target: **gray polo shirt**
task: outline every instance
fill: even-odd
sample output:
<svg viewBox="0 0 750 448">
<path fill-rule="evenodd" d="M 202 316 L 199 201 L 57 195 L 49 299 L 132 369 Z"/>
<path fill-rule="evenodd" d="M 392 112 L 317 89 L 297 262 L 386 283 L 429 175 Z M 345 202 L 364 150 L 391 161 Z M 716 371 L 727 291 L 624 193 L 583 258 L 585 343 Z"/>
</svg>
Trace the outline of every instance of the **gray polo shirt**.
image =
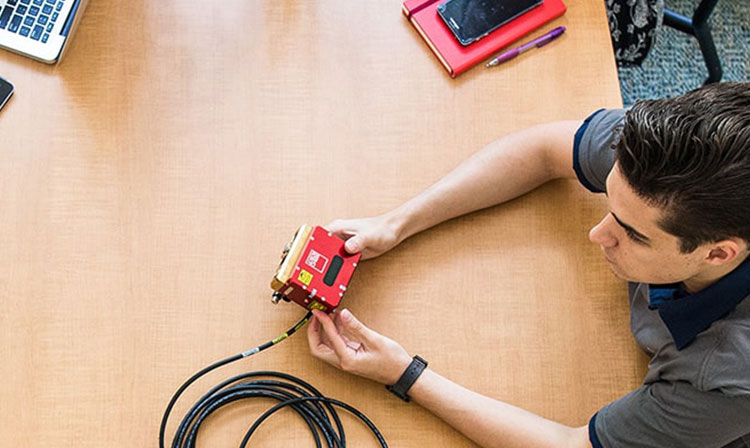
<svg viewBox="0 0 750 448">
<path fill-rule="evenodd" d="M 641 283 L 628 283 L 631 317 L 631 329 L 638 345 L 652 357 L 642 386 L 616 401 L 605 406 L 592 417 L 589 424 L 590 440 L 594 448 L 607 447 L 713 447 L 750 448 L 750 298 L 750 259 L 711 286 L 694 294 L 688 294 L 678 285 L 652 285 Z M 587 118 L 576 134 L 574 145 L 574 168 L 582 185 L 594 192 L 604 192 L 606 178 L 614 163 L 616 146 L 625 117 L 626 110 L 599 110 Z"/>
</svg>

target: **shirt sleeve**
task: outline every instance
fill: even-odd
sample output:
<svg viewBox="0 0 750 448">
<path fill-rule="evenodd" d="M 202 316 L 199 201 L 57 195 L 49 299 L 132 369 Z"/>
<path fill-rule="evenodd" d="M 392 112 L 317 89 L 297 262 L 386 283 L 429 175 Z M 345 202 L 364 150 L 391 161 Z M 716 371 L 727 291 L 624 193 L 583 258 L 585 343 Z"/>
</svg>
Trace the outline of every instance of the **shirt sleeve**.
<svg viewBox="0 0 750 448">
<path fill-rule="evenodd" d="M 750 396 L 729 396 L 717 391 L 701 391 L 686 382 L 660 382 L 643 386 L 600 410 L 589 422 L 589 437 L 593 448 L 637 447 L 652 448 L 673 447 L 726 447 L 749 435 L 750 427 Z"/>
<path fill-rule="evenodd" d="M 588 190 L 598 193 L 604 192 L 606 179 L 615 162 L 615 147 L 619 139 L 625 116 L 625 109 L 610 110 L 600 109 L 588 117 L 579 128 L 575 134 L 573 152 L 573 166 L 579 180 Z"/>
</svg>

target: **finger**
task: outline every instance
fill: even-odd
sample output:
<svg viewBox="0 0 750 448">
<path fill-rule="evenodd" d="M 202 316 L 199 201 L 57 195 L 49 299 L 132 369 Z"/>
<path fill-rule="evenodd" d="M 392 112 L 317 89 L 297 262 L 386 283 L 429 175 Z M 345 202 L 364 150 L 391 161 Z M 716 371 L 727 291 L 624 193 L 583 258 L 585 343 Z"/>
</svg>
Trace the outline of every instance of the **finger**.
<svg viewBox="0 0 750 448">
<path fill-rule="evenodd" d="M 345 334 L 345 329 L 338 318 L 339 317 L 334 317 L 333 321 L 339 334 L 346 344 L 348 345 L 349 341 L 350 341 L 348 336 L 349 335 Z"/>
<path fill-rule="evenodd" d="M 309 324 L 307 333 L 308 337 L 308 342 L 310 349 L 313 354 L 318 354 L 316 353 L 321 349 L 318 347 L 327 345 L 323 340 L 319 322 L 314 315 Z"/>
<path fill-rule="evenodd" d="M 333 350 L 326 341 L 324 335 L 320 330 L 320 325 L 317 319 L 313 318 L 308 328 L 308 342 L 311 353 L 316 357 L 325 361 L 335 366 L 338 366 L 338 359 Z"/>
<path fill-rule="evenodd" d="M 345 247 L 346 251 L 350 254 L 357 254 L 362 250 L 365 245 L 363 239 L 360 235 L 356 235 L 346 240 Z"/>
<path fill-rule="evenodd" d="M 340 359 L 348 356 L 347 348 L 345 343 L 338 331 L 332 319 L 326 314 L 318 310 L 312 311 L 320 323 L 324 332 L 328 339 L 334 351 L 339 358 Z"/>
<path fill-rule="evenodd" d="M 337 329 L 342 336 L 343 338 L 344 334 L 345 330 L 346 330 L 342 321 L 341 320 L 340 314 L 339 310 L 337 310 L 332 313 L 334 323 Z"/>
<path fill-rule="evenodd" d="M 355 351 L 358 351 L 362 345 L 360 342 L 352 340 L 350 338 L 346 331 L 346 329 L 340 317 L 340 313 L 336 313 L 334 319 L 334 323 L 338 331 L 345 343 L 347 347 Z"/>
<path fill-rule="evenodd" d="M 326 348 L 332 351 L 331 345 L 328 340 L 327 336 L 322 331 L 319 322 L 314 316 L 310 323 L 308 330 L 308 341 L 312 350 L 324 349 Z"/>
<path fill-rule="evenodd" d="M 345 225 L 345 221 L 341 220 L 336 220 L 322 227 L 323 228 L 339 237 L 343 239 L 347 239 L 353 235 L 353 231 Z"/>
<path fill-rule="evenodd" d="M 324 344 L 320 344 L 311 350 L 312 355 L 317 358 L 325 362 L 338 368 L 340 368 L 340 364 L 339 359 L 333 349 L 328 346 Z"/>
<path fill-rule="evenodd" d="M 337 368 L 342 368 L 338 357 L 335 353 L 330 347 L 324 345 L 320 345 L 311 353 L 314 357 L 323 361 Z"/>
<path fill-rule="evenodd" d="M 367 327 L 358 320 L 348 309 L 345 309 L 340 312 L 339 320 L 340 319 L 342 324 L 346 331 L 360 341 L 364 342 L 365 344 L 372 345 L 380 335 Z"/>
</svg>

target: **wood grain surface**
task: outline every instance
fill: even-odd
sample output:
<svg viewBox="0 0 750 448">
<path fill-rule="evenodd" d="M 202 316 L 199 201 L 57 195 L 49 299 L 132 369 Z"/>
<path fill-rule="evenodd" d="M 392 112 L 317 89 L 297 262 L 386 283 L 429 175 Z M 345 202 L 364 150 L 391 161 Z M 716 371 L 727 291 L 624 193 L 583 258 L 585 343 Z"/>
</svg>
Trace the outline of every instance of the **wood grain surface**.
<svg viewBox="0 0 750 448">
<path fill-rule="evenodd" d="M 602 0 L 568 1 L 568 13 L 533 35 L 563 24 L 569 28 L 563 38 L 490 71 L 479 66 L 453 81 L 400 12 L 400 1 L 91 1 L 63 64 L 51 67 L 8 52 L 0 52 L 0 74 L 15 84 L 16 93 L 0 114 L 0 447 L 156 447 L 159 421 L 169 398 L 180 383 L 205 365 L 273 338 L 304 314 L 299 306 L 271 304 L 269 283 L 282 249 L 298 226 L 384 213 L 429 186 L 466 157 L 506 133 L 545 121 L 582 118 L 598 108 L 622 106 Z M 629 333 L 626 286 L 612 275 L 586 232 L 605 213 L 605 203 L 572 181 L 558 181 L 507 204 L 450 221 L 409 240 L 382 257 L 360 264 L 344 303 L 367 324 L 429 360 L 435 370 L 468 387 L 570 425 L 583 425 L 598 408 L 639 385 L 646 366 Z M 475 446 L 420 407 L 400 402 L 378 385 L 336 370 L 310 357 L 304 332 L 266 352 L 213 373 L 190 389 L 175 411 L 181 415 L 200 394 L 230 375 L 252 370 L 278 370 L 302 377 L 329 395 L 358 407 L 374 421 L 392 447 Z M 198 441 L 201 447 L 237 446 L 249 425 L 270 403 L 237 403 L 207 421 Z M 269 447 L 313 446 L 308 428 L 289 410 L 262 425 L 250 446 Z M 344 416 L 351 447 L 376 446 L 374 438 L 352 417 Z"/>
</svg>

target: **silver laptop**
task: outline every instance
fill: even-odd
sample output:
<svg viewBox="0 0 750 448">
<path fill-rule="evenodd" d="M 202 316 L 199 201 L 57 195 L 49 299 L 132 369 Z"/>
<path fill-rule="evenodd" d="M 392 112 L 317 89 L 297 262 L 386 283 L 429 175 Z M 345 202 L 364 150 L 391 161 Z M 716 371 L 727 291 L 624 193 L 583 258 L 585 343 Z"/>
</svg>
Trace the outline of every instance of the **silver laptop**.
<svg viewBox="0 0 750 448">
<path fill-rule="evenodd" d="M 86 7 L 88 0 L 0 0 L 0 47 L 35 59 L 50 64 L 59 62 L 62 57 Z"/>
</svg>

